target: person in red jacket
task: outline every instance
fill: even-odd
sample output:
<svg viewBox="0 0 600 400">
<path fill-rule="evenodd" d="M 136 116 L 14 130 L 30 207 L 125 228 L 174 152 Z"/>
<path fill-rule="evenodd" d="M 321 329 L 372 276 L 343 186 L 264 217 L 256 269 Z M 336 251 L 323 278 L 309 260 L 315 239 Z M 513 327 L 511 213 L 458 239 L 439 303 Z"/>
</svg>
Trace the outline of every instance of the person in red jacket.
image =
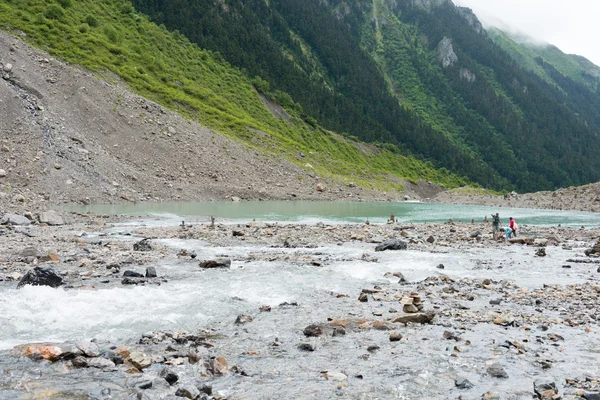
<svg viewBox="0 0 600 400">
<path fill-rule="evenodd" d="M 516 237 L 517 235 L 518 226 L 515 221 L 511 216 L 509 219 L 510 220 L 509 225 L 509 226 L 511 229 L 514 236 Z"/>
</svg>

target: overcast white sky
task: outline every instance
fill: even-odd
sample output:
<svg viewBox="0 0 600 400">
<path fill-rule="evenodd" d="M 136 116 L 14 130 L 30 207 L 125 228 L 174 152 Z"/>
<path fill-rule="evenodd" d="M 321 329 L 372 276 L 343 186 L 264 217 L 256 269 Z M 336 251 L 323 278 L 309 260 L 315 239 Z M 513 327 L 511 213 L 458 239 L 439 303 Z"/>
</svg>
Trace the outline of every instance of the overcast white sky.
<svg viewBox="0 0 600 400">
<path fill-rule="evenodd" d="M 452 0 L 456 5 L 465 6 L 471 8 L 486 27 L 490 25 L 505 29 L 508 27 L 540 41 L 550 43 L 558 47 L 565 53 L 582 55 L 600 67 L 600 0 Z"/>
</svg>

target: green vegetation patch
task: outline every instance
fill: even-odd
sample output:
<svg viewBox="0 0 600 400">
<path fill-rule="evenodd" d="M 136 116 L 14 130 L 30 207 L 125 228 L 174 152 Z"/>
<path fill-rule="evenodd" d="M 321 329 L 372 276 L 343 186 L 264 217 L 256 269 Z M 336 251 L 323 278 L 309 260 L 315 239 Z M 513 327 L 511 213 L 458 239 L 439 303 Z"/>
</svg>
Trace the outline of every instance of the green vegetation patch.
<svg viewBox="0 0 600 400">
<path fill-rule="evenodd" d="M 272 152 L 300 165 L 310 163 L 317 174 L 339 181 L 393 190 L 402 190 L 401 185 L 388 179 L 389 174 L 414 182 L 424 179 L 450 188 L 467 184 L 465 179 L 400 152 L 395 146 L 384 146 L 365 152 L 358 143 L 320 128 L 314 119 L 308 120 L 301 108 L 287 93 L 280 92 L 268 93 L 268 83 L 257 78 L 253 84 L 283 106 L 292 117 L 291 123 L 278 119 L 264 106 L 248 77 L 241 71 L 228 65 L 219 54 L 201 49 L 176 31 L 170 33 L 163 25 L 157 26 L 142 15 L 137 14 L 129 2 L 111 0 L 53 1 L 31 0 L 10 0 L 0 4 L 0 28 L 7 30 L 19 30 L 26 34 L 25 40 L 64 60 L 81 65 L 102 75 L 107 71 L 112 72 L 139 94 L 219 132 L 244 141 L 254 148 Z M 300 151 L 308 155 L 306 160 L 297 160 L 296 155 Z M 265 132 L 262 136 L 252 132 Z"/>
</svg>

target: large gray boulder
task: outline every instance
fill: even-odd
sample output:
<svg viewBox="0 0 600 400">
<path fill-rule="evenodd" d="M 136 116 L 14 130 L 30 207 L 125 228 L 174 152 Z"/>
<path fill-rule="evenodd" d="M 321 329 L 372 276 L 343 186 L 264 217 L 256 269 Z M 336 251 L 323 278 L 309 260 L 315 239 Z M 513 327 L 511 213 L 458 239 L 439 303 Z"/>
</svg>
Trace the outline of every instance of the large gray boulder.
<svg viewBox="0 0 600 400">
<path fill-rule="evenodd" d="M 0 225 L 18 225 L 27 226 L 31 224 L 31 221 L 27 218 L 23 216 L 16 214 L 10 213 L 6 213 L 0 220 Z"/>
<path fill-rule="evenodd" d="M 49 265 L 40 265 L 27 272 L 21 279 L 18 284 L 17 288 L 27 285 L 38 286 L 49 286 L 55 288 L 60 286 L 64 284 L 64 280 L 53 266 Z"/>
<path fill-rule="evenodd" d="M 63 218 L 61 215 L 54 211 L 46 211 L 39 214 L 39 222 L 42 223 L 52 226 L 57 226 L 64 225 L 65 223 Z"/>
</svg>

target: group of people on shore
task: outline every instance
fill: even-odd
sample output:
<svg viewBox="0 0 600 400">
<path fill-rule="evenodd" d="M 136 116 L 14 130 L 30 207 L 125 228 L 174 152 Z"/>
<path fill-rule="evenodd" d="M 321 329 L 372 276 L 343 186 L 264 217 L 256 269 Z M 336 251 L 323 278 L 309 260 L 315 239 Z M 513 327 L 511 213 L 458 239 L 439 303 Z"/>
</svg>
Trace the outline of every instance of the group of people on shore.
<svg viewBox="0 0 600 400">
<path fill-rule="evenodd" d="M 518 226 L 512 216 L 509 219 L 509 227 L 502 227 L 502 223 L 499 216 L 499 213 L 494 214 L 496 215 L 492 214 L 492 227 L 493 239 L 496 240 L 500 232 L 504 232 L 506 240 L 509 240 L 512 236 L 517 237 Z"/>
</svg>

